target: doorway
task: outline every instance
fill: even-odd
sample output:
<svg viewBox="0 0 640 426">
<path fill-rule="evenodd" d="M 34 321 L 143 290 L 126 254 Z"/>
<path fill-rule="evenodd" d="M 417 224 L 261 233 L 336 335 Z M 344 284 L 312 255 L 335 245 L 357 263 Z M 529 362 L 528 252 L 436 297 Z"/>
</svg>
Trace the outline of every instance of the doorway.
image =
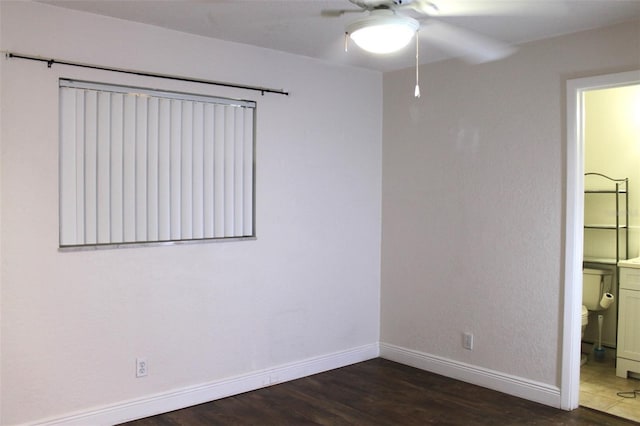
<svg viewBox="0 0 640 426">
<path fill-rule="evenodd" d="M 584 245 L 583 238 L 584 216 L 584 202 L 585 116 L 585 94 L 590 91 L 640 84 L 640 70 L 571 80 L 567 81 L 567 175 L 565 215 L 565 268 L 563 345 L 561 383 L 561 408 L 566 409 L 573 409 L 579 406 L 581 338 L 582 276 Z"/>
</svg>

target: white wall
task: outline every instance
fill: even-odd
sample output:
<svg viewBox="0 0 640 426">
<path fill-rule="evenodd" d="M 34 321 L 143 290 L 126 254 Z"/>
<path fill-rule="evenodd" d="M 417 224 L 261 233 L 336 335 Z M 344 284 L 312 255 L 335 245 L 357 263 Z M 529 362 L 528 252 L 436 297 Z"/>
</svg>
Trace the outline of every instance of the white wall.
<svg viewBox="0 0 640 426">
<path fill-rule="evenodd" d="M 536 392 L 541 389 L 559 403 L 562 322 L 564 209 L 566 174 L 565 82 L 572 78 L 631 70 L 640 68 L 640 21 L 526 44 L 516 54 L 502 61 L 474 66 L 453 60 L 421 67 L 422 98 L 411 98 L 415 70 L 409 69 L 384 75 L 382 291 L 381 340 L 399 354 L 399 348 L 417 359 L 470 373 L 504 389 L 515 383 Z M 462 332 L 475 334 L 475 348 L 471 351 L 462 348 Z"/>
<path fill-rule="evenodd" d="M 630 224 L 629 247 L 629 258 L 639 256 L 640 236 L 640 211 L 638 207 L 640 200 L 640 127 L 640 85 L 622 87 L 589 91 L 585 95 L 585 171 L 602 173 L 615 178 L 629 178 L 629 220 Z M 611 233 L 594 232 L 585 239 L 585 256 L 602 257 L 615 257 L 610 254 L 615 252 L 615 245 Z M 590 218 L 593 223 L 615 223 L 615 200 L 611 197 L 592 197 L 591 203 L 595 209 Z M 598 185 L 604 181 L 589 177 L 584 184 Z M 589 215 L 590 211 L 585 211 L 585 215 Z M 595 247 L 589 247 L 592 242 Z"/>
<path fill-rule="evenodd" d="M 276 367 L 351 351 L 366 356 L 379 340 L 379 324 L 382 76 L 375 72 L 330 66 L 313 60 L 34 3 L 1 1 L 1 50 L 109 66 L 278 88 L 291 91 L 288 97 L 198 85 L 195 89 L 209 94 L 257 100 L 257 240 L 251 241 L 76 252 L 58 252 L 57 78 L 63 77 L 175 90 L 194 90 L 193 85 L 76 68 L 0 58 L 1 83 L 1 254 L 1 365 L 2 395 L 0 424 L 10 425 L 69 415 Z M 135 357 L 147 356 L 150 376 L 135 379 Z"/>
<path fill-rule="evenodd" d="M 602 173 L 613 178 L 628 178 L 629 248 L 629 258 L 638 257 L 640 241 L 640 212 L 637 206 L 640 199 L 640 118 L 640 84 L 622 87 L 594 90 L 586 92 L 584 105 L 585 113 L 585 171 Z M 609 195 L 593 194 L 585 197 L 585 223 L 600 224 L 615 224 L 615 198 Z M 584 235 L 584 257 L 607 258 L 615 258 L 615 231 L 587 230 Z M 604 314 L 604 321 L 602 338 L 605 345 L 616 347 L 617 317 L 617 302 L 607 310 L 591 314 L 584 335 L 584 341 L 595 342 L 598 338 L 597 314 Z M 585 187 L 592 189 L 602 189 L 607 181 L 600 177 L 585 177 Z M 614 266 L 597 264 L 587 265 L 591 267 L 615 270 Z M 624 259 L 624 232 L 621 232 L 620 255 Z M 624 215 L 627 208 L 622 202 L 620 220 L 624 223 Z M 618 298 L 617 285 L 613 285 L 611 292 Z M 610 184 L 607 189 L 615 189 Z"/>
</svg>

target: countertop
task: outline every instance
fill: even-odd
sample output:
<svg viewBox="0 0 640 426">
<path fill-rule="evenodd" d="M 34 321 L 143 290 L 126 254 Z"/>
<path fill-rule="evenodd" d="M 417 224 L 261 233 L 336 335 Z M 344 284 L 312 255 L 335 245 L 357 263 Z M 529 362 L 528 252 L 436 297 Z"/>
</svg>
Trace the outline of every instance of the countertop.
<svg viewBox="0 0 640 426">
<path fill-rule="evenodd" d="M 619 261 L 618 264 L 619 267 L 633 268 L 637 268 L 640 269 L 640 257 L 636 257 L 638 258 L 635 258 L 624 260 Z"/>
</svg>

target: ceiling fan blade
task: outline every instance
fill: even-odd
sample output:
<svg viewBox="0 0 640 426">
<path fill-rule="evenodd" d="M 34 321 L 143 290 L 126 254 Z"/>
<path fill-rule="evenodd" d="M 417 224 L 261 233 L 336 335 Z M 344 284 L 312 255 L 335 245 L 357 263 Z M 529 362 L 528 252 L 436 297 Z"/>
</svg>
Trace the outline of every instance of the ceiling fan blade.
<svg viewBox="0 0 640 426">
<path fill-rule="evenodd" d="M 331 18 L 340 17 L 348 13 L 361 13 L 365 10 L 359 9 L 324 9 L 320 12 L 322 17 L 327 17 Z"/>
<path fill-rule="evenodd" d="M 508 44 L 469 30 L 455 26 L 436 20 L 431 19 L 422 25 L 420 32 L 420 37 L 465 60 L 471 63 L 483 63 L 502 59 L 515 52 L 516 48 Z"/>
<path fill-rule="evenodd" d="M 398 9 L 410 9 L 422 14 L 429 16 L 435 16 L 439 15 L 439 7 L 434 3 L 430 1 L 426 0 L 414 0 L 398 6 Z"/>
<path fill-rule="evenodd" d="M 426 0 L 413 0 L 416 5 L 415 9 L 424 13 L 430 16 L 449 16 L 453 17 L 458 16 L 551 16 L 564 14 L 568 12 L 568 8 L 564 1 L 517 0 L 468 0 L 446 1 L 436 1 L 432 3 Z"/>
</svg>

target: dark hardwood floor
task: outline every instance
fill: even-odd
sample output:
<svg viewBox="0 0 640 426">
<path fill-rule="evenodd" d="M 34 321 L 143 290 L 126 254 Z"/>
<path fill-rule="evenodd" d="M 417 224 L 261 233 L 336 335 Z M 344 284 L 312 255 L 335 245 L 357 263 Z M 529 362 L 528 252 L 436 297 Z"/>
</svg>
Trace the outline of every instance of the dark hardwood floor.
<svg viewBox="0 0 640 426">
<path fill-rule="evenodd" d="M 259 425 L 465 425 L 633 425 L 637 423 L 581 407 L 570 412 L 560 410 L 378 358 L 316 375 L 164 414 L 127 423 L 126 426 L 150 426 Z"/>
</svg>

